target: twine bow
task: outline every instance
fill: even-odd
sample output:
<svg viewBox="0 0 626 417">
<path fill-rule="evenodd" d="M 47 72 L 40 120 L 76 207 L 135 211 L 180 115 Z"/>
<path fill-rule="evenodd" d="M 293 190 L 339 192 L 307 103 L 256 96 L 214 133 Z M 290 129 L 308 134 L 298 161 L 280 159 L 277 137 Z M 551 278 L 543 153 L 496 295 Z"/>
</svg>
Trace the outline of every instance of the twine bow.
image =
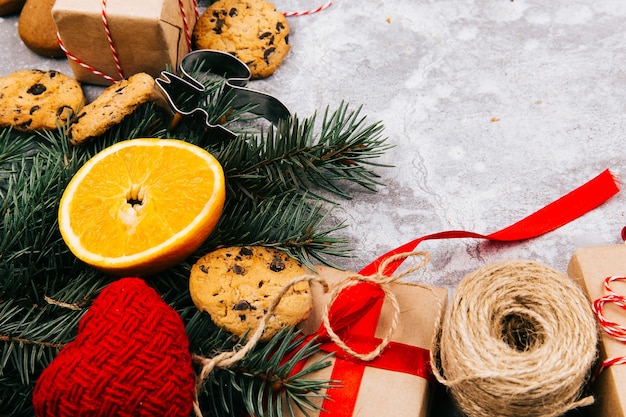
<svg viewBox="0 0 626 417">
<path fill-rule="evenodd" d="M 430 259 L 430 254 L 418 251 L 393 255 L 380 264 L 376 274 L 368 276 L 358 274 L 350 275 L 337 284 L 333 289 L 330 295 L 330 300 L 325 309 L 320 330 L 309 338 L 320 336 L 324 333 L 341 349 L 351 356 L 364 361 L 370 361 L 380 356 L 390 342 L 397 327 L 400 308 L 396 297 L 389 288 L 390 284 L 423 267 Z M 346 308 L 339 311 L 333 311 L 332 307 L 344 291 L 361 283 L 368 283 L 376 285 L 382 290 L 389 301 L 393 310 L 391 324 L 384 338 L 372 351 L 365 353 L 359 353 L 346 344 L 338 334 L 339 330 L 344 328 L 371 306 L 370 299 L 357 299 Z M 196 387 L 194 397 L 194 411 L 197 417 L 202 417 L 198 394 L 205 379 L 217 368 L 228 368 L 234 365 L 246 356 L 256 345 L 263 335 L 267 321 L 271 318 L 281 300 L 291 287 L 302 281 L 316 282 L 322 285 L 325 293 L 329 291 L 329 284 L 319 275 L 307 274 L 295 278 L 285 285 L 280 292 L 274 298 L 266 313 L 261 318 L 258 325 L 245 344 L 236 346 L 233 350 L 223 352 L 211 358 L 207 358 L 196 354 L 192 356 L 193 361 L 201 367 L 196 380 Z M 385 275 L 391 263 L 413 256 L 418 256 L 423 258 L 418 264 L 396 274 L 389 276 Z"/>
<path fill-rule="evenodd" d="M 414 251 L 392 255 L 380 263 L 375 274 L 371 275 L 354 274 L 347 277 L 334 287 L 331 293 L 329 302 L 326 306 L 322 320 L 323 329 L 318 330 L 318 336 L 322 336 L 324 330 L 328 336 L 339 348 L 355 358 L 365 361 L 371 361 L 380 356 L 391 340 L 398 325 L 400 309 L 396 296 L 390 289 L 390 284 L 420 269 L 430 261 L 430 253 L 419 251 Z M 332 311 L 336 301 L 342 292 L 361 283 L 370 283 L 379 287 L 383 292 L 385 297 L 390 303 L 392 310 L 391 323 L 384 338 L 374 349 L 366 353 L 361 353 L 356 351 L 344 342 L 338 333 L 349 326 L 354 321 L 354 317 L 359 316 L 369 307 L 368 299 L 356 299 L 352 305 L 341 304 L 348 308 Z M 394 275 L 388 275 L 390 265 L 410 257 L 422 257 L 421 261 L 415 265 Z"/>
</svg>

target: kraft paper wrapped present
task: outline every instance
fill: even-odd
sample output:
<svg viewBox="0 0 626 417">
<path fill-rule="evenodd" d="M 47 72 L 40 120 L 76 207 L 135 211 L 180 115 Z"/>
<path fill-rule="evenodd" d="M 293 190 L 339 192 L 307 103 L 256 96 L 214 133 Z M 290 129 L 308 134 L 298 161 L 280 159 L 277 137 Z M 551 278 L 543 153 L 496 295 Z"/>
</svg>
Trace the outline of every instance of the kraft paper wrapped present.
<svg viewBox="0 0 626 417">
<path fill-rule="evenodd" d="M 144 0 L 140 1 L 108 0 L 104 9 L 102 0 L 57 0 L 52 10 L 61 45 L 65 50 L 76 80 L 90 84 L 109 85 L 114 81 L 143 71 L 156 78 L 165 69 L 176 70 L 181 60 L 190 50 L 191 34 L 196 21 L 197 11 L 195 0 L 184 0 L 181 5 L 178 0 Z M 110 34 L 110 41 L 107 35 L 107 27 Z"/>
<path fill-rule="evenodd" d="M 609 246 L 582 248 L 578 249 L 574 254 L 569 264 L 568 274 L 585 288 L 591 303 L 609 294 L 604 286 L 607 277 L 626 275 L 626 244 Z M 616 364 L 603 369 L 591 386 L 592 392 L 596 401 L 588 410 L 588 415 L 595 417 L 626 417 L 626 365 Z M 600 353 L 600 361 L 616 358 L 626 357 L 626 343 L 619 341 L 601 329 L 601 337 L 599 349 Z M 603 308 L 605 317 L 611 321 L 626 327 L 626 311 L 611 303 L 606 303 Z M 611 284 L 612 290 L 626 297 L 626 283 L 615 282 Z"/>
<path fill-rule="evenodd" d="M 333 351 L 335 356 L 330 359 L 332 365 L 306 377 L 312 379 L 334 380 L 339 382 L 326 392 L 330 399 L 317 398 L 314 402 L 325 410 L 320 413 L 308 411 L 310 416 L 355 417 L 378 417 L 382 416 L 427 417 L 434 380 L 430 370 L 429 351 L 434 335 L 437 321 L 447 301 L 447 290 L 443 288 L 413 285 L 409 283 L 394 282 L 387 286 L 396 297 L 399 304 L 399 321 L 390 343 L 380 356 L 368 362 L 355 358 L 341 349 L 326 336 L 321 326 L 323 314 L 331 296 L 330 292 L 324 293 L 322 285 L 312 284 L 314 306 L 310 317 L 298 326 L 307 335 L 317 334 L 322 342 L 322 352 L 315 355 L 308 361 L 314 361 Z M 360 353 L 371 352 L 388 333 L 393 315 L 389 299 L 378 284 L 360 283 L 343 291 L 332 305 L 329 316 L 333 330 L 353 349 Z M 331 287 L 356 274 L 319 266 L 318 272 Z"/>
</svg>

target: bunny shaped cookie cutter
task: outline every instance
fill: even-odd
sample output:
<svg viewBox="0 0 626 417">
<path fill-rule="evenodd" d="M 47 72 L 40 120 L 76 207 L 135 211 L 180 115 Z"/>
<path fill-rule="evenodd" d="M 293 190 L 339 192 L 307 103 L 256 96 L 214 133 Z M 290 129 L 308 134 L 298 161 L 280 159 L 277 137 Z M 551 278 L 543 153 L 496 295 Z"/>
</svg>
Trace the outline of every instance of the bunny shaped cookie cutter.
<svg viewBox="0 0 626 417">
<path fill-rule="evenodd" d="M 161 72 L 161 77 L 154 80 L 173 116 L 170 128 L 174 126 L 183 118 L 192 118 L 199 119 L 204 125 L 205 129 L 219 140 L 231 139 L 237 137 L 235 133 L 219 123 L 212 123 L 210 114 L 202 104 L 206 102 L 206 87 L 202 82 L 211 79 L 219 80 L 223 78 L 224 82 L 222 94 L 229 94 L 230 101 L 229 105 L 233 108 L 247 108 L 249 112 L 257 115 L 276 125 L 281 120 L 290 118 L 290 113 L 286 106 L 278 99 L 268 94 L 250 89 L 246 87 L 251 77 L 251 73 L 247 65 L 233 55 L 220 51 L 204 49 L 190 52 L 182 59 L 179 70 L 179 75 L 166 71 Z M 199 74 L 194 77 L 190 74 Z"/>
</svg>

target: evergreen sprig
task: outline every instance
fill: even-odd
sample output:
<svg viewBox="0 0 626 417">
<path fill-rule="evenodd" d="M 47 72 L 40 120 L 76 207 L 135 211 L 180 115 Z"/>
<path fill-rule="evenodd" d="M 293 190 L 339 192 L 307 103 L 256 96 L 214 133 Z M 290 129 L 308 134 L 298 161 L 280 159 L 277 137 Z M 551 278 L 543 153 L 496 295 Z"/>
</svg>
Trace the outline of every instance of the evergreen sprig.
<svg viewBox="0 0 626 417">
<path fill-rule="evenodd" d="M 389 148 L 380 123 L 368 124 L 360 112 L 343 103 L 335 110 L 326 109 L 320 127 L 316 122 L 316 115 L 306 118 L 292 117 L 274 126 L 259 124 L 248 108 L 232 108 L 232 99 L 221 94 L 223 84 L 206 80 L 206 93 L 199 104 L 212 114 L 212 123 L 222 123 L 239 135 L 230 142 L 215 141 L 200 122 L 189 120 L 173 125 L 167 112 L 153 103 L 145 104 L 105 134 L 79 147 L 70 146 L 64 127 L 52 132 L 25 133 L 8 128 L 0 130 L 0 345 L 0 415 L 32 416 L 31 394 L 36 378 L 63 346 L 75 337 L 78 322 L 96 296 L 113 279 L 75 259 L 64 243 L 58 230 L 57 213 L 61 195 L 72 176 L 89 158 L 117 141 L 142 137 L 177 138 L 200 146 L 213 153 L 224 167 L 227 181 L 227 198 L 224 212 L 215 230 L 198 251 L 187 260 L 153 277 L 149 282 L 184 320 L 193 353 L 205 354 L 234 347 L 232 336 L 214 326 L 208 315 L 196 309 L 189 294 L 187 282 L 192 264 L 201 256 L 218 247 L 240 245 L 262 245 L 280 248 L 311 267 L 318 262 L 331 265 L 333 256 L 349 256 L 349 243 L 335 232 L 346 226 L 330 217 L 336 199 L 352 198 L 348 184 L 355 184 L 367 190 L 375 190 L 379 185 L 375 159 Z M 292 372 L 298 360 L 307 358 L 317 352 L 317 345 L 291 329 L 259 346 L 237 366 L 211 375 L 202 398 L 202 406 L 215 415 L 233 416 L 243 414 L 273 417 L 289 416 L 293 406 L 308 411 L 315 410 L 312 399 L 332 382 L 307 380 L 308 373 L 327 365 L 325 357 L 299 372 Z"/>
<path fill-rule="evenodd" d="M 293 416 L 296 408 L 306 415 L 320 410 L 314 399 L 325 397 L 324 390 L 336 385 L 336 381 L 308 379 L 307 376 L 330 365 L 330 355 L 322 355 L 318 358 L 311 359 L 319 350 L 319 345 L 315 338 L 307 339 L 299 332 L 287 327 L 265 344 L 258 345 L 233 367 L 227 368 L 218 368 L 209 375 L 203 386 L 202 401 L 214 417 L 229 417 L 240 414 L 243 410 L 248 415 L 259 417 L 270 417 Z M 223 331 L 218 331 L 208 351 L 216 353 L 236 349 L 238 342 Z M 303 361 L 309 361 L 303 366 Z"/>
<path fill-rule="evenodd" d="M 256 136 L 247 136 L 246 140 L 231 142 L 217 153 L 218 157 L 228 162 L 224 167 L 232 193 L 244 195 L 250 198 L 262 199 L 288 191 L 293 191 L 318 196 L 314 193 L 316 189 L 321 189 L 344 198 L 350 198 L 349 194 L 342 190 L 341 185 L 345 182 L 352 182 L 371 190 L 380 185 L 377 174 L 367 166 L 377 165 L 374 160 L 388 149 L 386 138 L 382 137 L 383 126 L 379 123 L 367 124 L 364 117 L 360 116 L 360 109 L 353 111 L 343 102 L 338 109 L 332 112 L 327 108 L 324 114 L 320 132 L 317 132 L 316 115 L 302 120 L 295 116 L 287 122 L 282 122 L 275 126 L 270 126 L 266 132 Z"/>
</svg>

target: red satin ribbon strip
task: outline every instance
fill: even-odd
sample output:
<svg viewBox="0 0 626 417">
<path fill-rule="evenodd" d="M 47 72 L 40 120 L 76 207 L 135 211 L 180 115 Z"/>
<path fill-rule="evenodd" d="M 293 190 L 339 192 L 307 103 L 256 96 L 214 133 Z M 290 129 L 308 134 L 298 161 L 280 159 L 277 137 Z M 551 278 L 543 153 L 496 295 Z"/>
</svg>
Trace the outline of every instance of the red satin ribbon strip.
<svg viewBox="0 0 626 417">
<path fill-rule="evenodd" d="M 487 239 L 493 241 L 518 241 L 537 237 L 560 227 L 587 213 L 607 200 L 619 191 L 618 181 L 608 169 L 585 184 L 518 222 L 499 231 L 486 235 L 460 230 L 448 231 L 427 235 L 409 242 L 383 255 L 358 272 L 365 276 L 376 274 L 381 263 L 391 256 L 412 251 L 424 240 L 463 238 Z M 344 417 L 352 416 L 363 374 L 366 366 L 380 366 L 385 369 L 404 372 L 408 367 L 421 370 L 415 372 L 430 374 L 428 366 L 428 351 L 418 348 L 409 352 L 398 343 L 392 342 L 377 360 L 366 363 L 344 354 L 342 350 L 329 340 L 323 325 L 316 334 L 324 343 L 324 350 L 336 353 L 337 358 L 330 379 L 342 381 L 339 387 L 329 389 L 327 393 L 330 398 L 323 402 L 321 416 Z M 369 283 L 361 283 L 341 291 L 331 307 L 329 317 L 332 327 L 339 336 L 356 351 L 365 353 L 371 351 L 376 344 L 374 336 L 384 300 L 384 292 L 379 286 Z M 403 259 L 390 263 L 385 273 L 388 277 L 399 267 Z M 405 362 L 405 356 L 416 355 L 416 362 L 409 366 Z"/>
<path fill-rule="evenodd" d="M 387 346 L 384 354 L 371 361 L 364 361 L 355 358 L 342 350 L 338 350 L 335 344 L 331 342 L 322 344 L 320 347 L 321 351 L 335 352 L 335 357 L 344 360 L 348 360 L 359 366 L 365 366 L 413 375 L 432 381 L 433 377 L 430 371 L 430 355 L 429 350 L 414 346 L 392 341 Z M 373 350 L 381 343 L 381 339 L 364 336 L 357 337 L 353 336 L 350 340 L 350 346 L 358 352 L 369 352 Z"/>
<path fill-rule="evenodd" d="M 493 241 L 518 241 L 537 237 L 554 230 L 580 217 L 605 202 L 619 191 L 619 183 L 616 177 L 607 169 L 593 179 L 534 213 L 506 228 L 488 235 L 482 235 L 477 233 L 465 231 L 447 231 L 424 236 L 409 242 L 383 255 L 368 265 L 359 272 L 363 275 L 371 275 L 377 272 L 379 265 L 386 259 L 395 254 L 413 251 L 422 241 L 427 240 L 458 238 L 470 238 L 487 239 Z M 394 263 L 390 263 L 389 268 L 384 274 L 389 275 L 403 262 L 400 260 Z"/>
</svg>

